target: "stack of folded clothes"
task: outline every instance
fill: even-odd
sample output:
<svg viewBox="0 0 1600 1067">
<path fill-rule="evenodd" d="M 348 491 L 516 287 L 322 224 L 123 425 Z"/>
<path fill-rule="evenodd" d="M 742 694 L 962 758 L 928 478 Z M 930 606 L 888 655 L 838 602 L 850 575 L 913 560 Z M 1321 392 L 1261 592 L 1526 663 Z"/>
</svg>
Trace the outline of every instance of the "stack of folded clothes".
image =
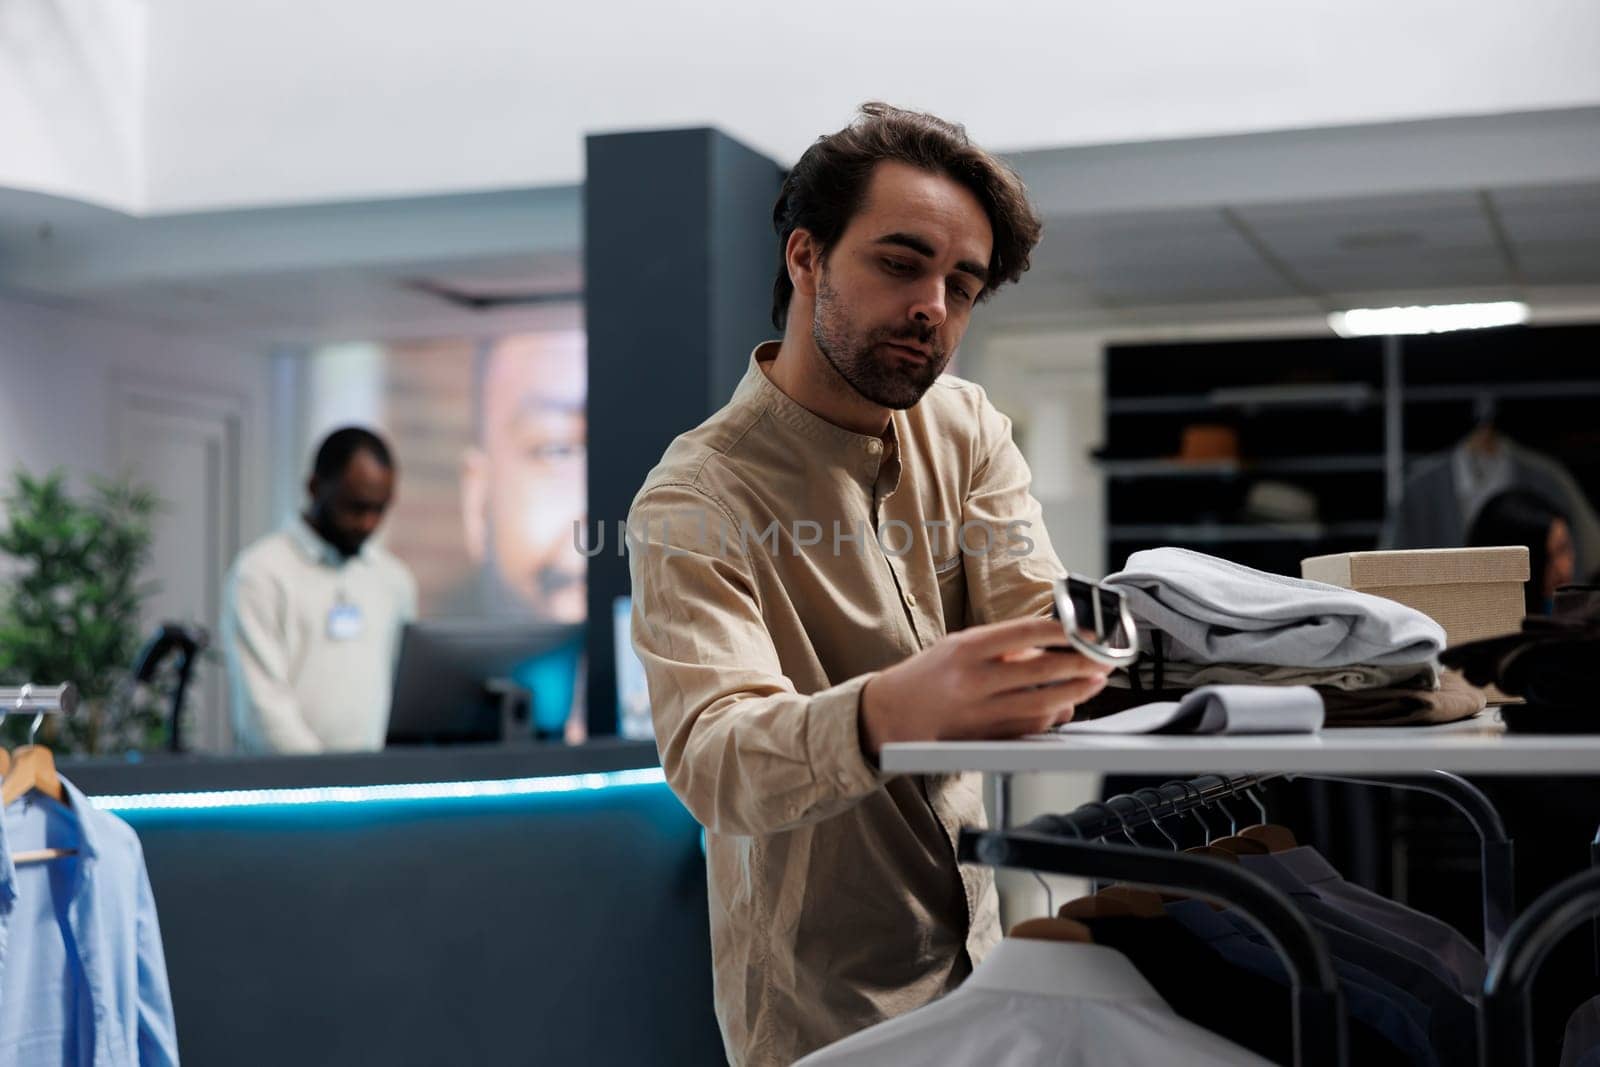
<svg viewBox="0 0 1600 1067">
<path fill-rule="evenodd" d="M 1327 726 L 1430 725 L 1470 717 L 1484 708 L 1484 695 L 1455 675 L 1440 676 L 1436 659 L 1446 643 L 1443 628 L 1419 611 L 1371 594 L 1259 571 L 1182 548 L 1161 548 L 1132 554 L 1124 570 L 1103 581 L 1123 594 L 1140 632 L 1141 659 L 1132 667 L 1114 674 L 1105 692 L 1083 708 L 1085 715 L 1097 715 L 1152 701 L 1181 699 L 1182 693 L 1207 684 L 1310 685 L 1323 697 Z"/>
<path fill-rule="evenodd" d="M 1470 642 L 1445 650 L 1440 659 L 1461 671 L 1473 685 L 1495 685 L 1507 693 L 1525 698 L 1525 705 L 1503 708 L 1502 715 L 1509 729 L 1536 732 L 1583 733 L 1600 732 L 1600 716 L 1596 716 L 1595 694 L 1600 687 L 1600 586 L 1563 586 L 1555 595 L 1552 615 L 1526 618 L 1519 633 Z"/>
</svg>

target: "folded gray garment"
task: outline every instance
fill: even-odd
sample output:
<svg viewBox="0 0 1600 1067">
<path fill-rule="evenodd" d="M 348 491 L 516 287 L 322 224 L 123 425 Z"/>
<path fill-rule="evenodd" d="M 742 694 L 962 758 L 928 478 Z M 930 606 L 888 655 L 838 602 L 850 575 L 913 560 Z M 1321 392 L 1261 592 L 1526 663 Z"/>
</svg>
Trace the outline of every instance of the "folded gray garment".
<svg viewBox="0 0 1600 1067">
<path fill-rule="evenodd" d="M 1122 592 L 1139 627 L 1142 649 L 1150 651 L 1157 636 L 1164 638 L 1162 652 L 1166 659 L 1198 663 L 1243 663 L 1301 667 L 1388 666 L 1431 662 L 1446 645 L 1444 630 L 1426 615 L 1391 600 L 1325 584 L 1267 573 L 1182 548 L 1160 548 L 1133 553 L 1123 571 L 1106 578 L 1104 584 Z"/>
<path fill-rule="evenodd" d="M 1315 733 L 1322 727 L 1325 716 L 1323 699 L 1313 688 L 1234 685 L 1197 688 L 1176 701 L 1146 704 L 1090 720 L 1076 721 L 1055 727 L 1049 733 L 1033 737 L 1070 736 L 1076 734 L 1237 734 Z"/>
<path fill-rule="evenodd" d="M 1209 685 L 1305 685 L 1353 692 L 1376 689 L 1435 690 L 1439 684 L 1439 669 L 1432 663 L 1389 666 L 1361 665 L 1327 668 L 1315 668 L 1246 664 L 1201 664 L 1170 660 L 1163 663 L 1158 686 L 1153 662 L 1143 660 L 1131 668 L 1112 672 L 1107 685 L 1131 688 L 1130 671 L 1136 671 L 1142 687 L 1188 689 Z"/>
</svg>

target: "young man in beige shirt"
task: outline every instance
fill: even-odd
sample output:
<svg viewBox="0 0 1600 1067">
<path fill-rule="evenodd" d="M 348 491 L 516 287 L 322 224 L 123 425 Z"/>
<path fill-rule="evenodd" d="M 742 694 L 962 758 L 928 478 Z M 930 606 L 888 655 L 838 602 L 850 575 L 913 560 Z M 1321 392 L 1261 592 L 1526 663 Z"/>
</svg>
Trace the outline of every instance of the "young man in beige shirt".
<svg viewBox="0 0 1600 1067">
<path fill-rule="evenodd" d="M 852 1032 L 919 1006 L 958 985 L 1000 934 L 991 873 L 955 863 L 958 828 L 984 821 L 978 775 L 890 776 L 877 769 L 877 754 L 887 741 L 1017 737 L 1065 720 L 1104 684 L 1104 669 L 1075 654 L 1040 653 L 1062 635 L 1050 612 L 1052 580 L 1064 572 L 1050 544 L 1009 424 L 976 385 L 942 374 L 980 300 L 1024 271 L 1041 228 L 1018 177 L 950 124 L 933 117 L 870 104 L 853 125 L 812 145 L 786 179 L 773 216 L 783 246 L 773 314 L 783 340 L 759 345 L 730 404 L 673 442 L 636 497 L 628 519 L 634 602 L 632 637 L 646 670 L 663 767 L 675 792 L 707 829 L 715 1001 L 729 1057 L 736 1064 L 785 1064 Z"/>
</svg>

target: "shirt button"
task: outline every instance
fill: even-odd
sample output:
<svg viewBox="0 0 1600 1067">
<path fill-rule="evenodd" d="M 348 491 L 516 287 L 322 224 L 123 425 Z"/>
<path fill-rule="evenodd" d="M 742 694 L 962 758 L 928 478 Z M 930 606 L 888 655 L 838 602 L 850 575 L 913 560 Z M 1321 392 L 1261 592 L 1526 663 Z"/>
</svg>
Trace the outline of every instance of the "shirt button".
<svg viewBox="0 0 1600 1067">
<path fill-rule="evenodd" d="M 877 440 L 867 442 L 866 447 L 868 452 L 875 455 L 881 452 L 883 447 L 881 442 Z"/>
<path fill-rule="evenodd" d="M 907 593 L 906 598 L 906 603 L 910 606 L 914 606 L 916 603 L 916 598 L 914 594 Z"/>
</svg>

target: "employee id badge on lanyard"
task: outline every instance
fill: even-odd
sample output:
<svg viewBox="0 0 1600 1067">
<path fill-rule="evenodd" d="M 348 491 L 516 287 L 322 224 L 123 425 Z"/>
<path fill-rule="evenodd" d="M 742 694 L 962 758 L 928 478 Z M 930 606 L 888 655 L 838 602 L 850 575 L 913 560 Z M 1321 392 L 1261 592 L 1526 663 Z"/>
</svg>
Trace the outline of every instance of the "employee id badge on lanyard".
<svg viewBox="0 0 1600 1067">
<path fill-rule="evenodd" d="M 330 640 L 339 641 L 353 640 L 360 637 L 364 629 L 364 619 L 360 607 L 345 600 L 341 594 L 334 605 L 329 611 L 327 619 L 327 635 Z"/>
</svg>

